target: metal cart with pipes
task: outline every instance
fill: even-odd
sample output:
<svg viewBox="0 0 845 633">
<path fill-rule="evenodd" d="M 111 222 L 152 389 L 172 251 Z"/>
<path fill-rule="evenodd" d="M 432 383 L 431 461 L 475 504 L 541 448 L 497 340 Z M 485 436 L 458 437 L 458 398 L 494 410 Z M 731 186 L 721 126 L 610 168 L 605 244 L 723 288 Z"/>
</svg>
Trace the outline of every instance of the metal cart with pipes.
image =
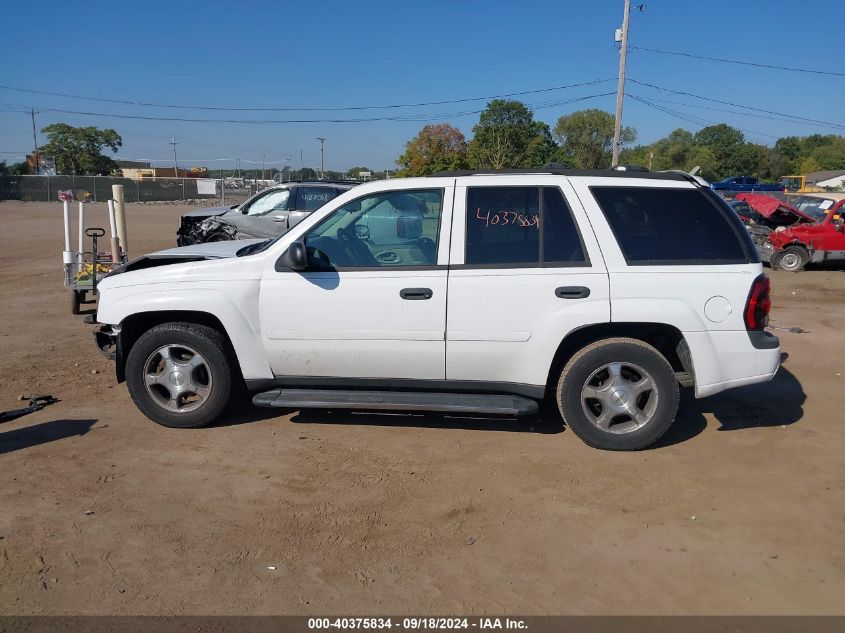
<svg viewBox="0 0 845 633">
<path fill-rule="evenodd" d="M 101 252 L 99 238 L 105 237 L 105 230 L 100 227 L 85 227 L 85 204 L 90 201 L 90 194 L 82 190 L 74 195 L 72 191 L 61 191 L 58 198 L 63 202 L 65 241 L 65 248 L 63 252 L 64 276 L 64 286 L 70 291 L 70 306 L 72 314 L 80 314 L 80 308 L 87 300 L 88 292 L 96 300 L 97 283 L 117 266 L 127 261 L 127 254 L 121 247 L 118 235 L 117 214 L 123 214 L 122 204 L 116 213 L 114 200 L 108 201 L 111 236 L 110 251 Z M 69 203 L 75 199 L 78 203 L 78 250 L 74 252 L 71 248 L 72 241 Z M 91 238 L 91 251 L 84 250 L 84 236 Z M 125 226 L 122 216 L 120 226 Z"/>
</svg>

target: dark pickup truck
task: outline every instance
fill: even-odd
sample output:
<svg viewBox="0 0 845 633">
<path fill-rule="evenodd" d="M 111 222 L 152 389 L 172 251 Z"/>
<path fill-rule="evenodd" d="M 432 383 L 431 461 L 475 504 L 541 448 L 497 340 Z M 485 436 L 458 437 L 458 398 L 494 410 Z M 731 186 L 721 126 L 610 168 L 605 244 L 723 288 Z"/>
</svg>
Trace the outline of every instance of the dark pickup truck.
<svg viewBox="0 0 845 633">
<path fill-rule="evenodd" d="M 769 184 L 760 182 L 758 178 L 743 176 L 733 176 L 718 182 L 711 184 L 711 189 L 719 191 L 748 192 L 758 192 L 762 191 L 779 192 L 783 192 L 785 187 L 781 184 L 773 183 Z"/>
</svg>

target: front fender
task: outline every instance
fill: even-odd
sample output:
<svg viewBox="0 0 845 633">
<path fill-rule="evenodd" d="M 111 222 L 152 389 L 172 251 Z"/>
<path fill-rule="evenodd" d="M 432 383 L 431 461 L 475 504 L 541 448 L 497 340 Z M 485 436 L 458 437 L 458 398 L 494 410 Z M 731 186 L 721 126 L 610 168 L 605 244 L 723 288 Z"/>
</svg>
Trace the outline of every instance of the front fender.
<svg viewBox="0 0 845 633">
<path fill-rule="evenodd" d="M 174 284 L 156 284 L 150 287 L 130 286 L 123 288 L 111 288 L 101 296 L 97 316 L 98 322 L 114 325 L 122 324 L 130 317 L 141 315 L 174 313 L 172 320 L 180 320 L 179 313 L 192 312 L 205 313 L 219 320 L 234 349 L 244 379 L 268 379 L 273 377 L 261 340 L 257 312 L 259 283 L 255 281 L 243 281 L 224 283 L 218 281 L 192 284 L 190 288 Z"/>
</svg>

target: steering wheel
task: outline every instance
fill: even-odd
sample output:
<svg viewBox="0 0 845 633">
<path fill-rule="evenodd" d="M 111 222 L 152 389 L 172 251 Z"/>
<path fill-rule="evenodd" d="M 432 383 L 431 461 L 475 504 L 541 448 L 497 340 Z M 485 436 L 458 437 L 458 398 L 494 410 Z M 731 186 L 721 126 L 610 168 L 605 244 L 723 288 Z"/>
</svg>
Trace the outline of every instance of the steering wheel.
<svg viewBox="0 0 845 633">
<path fill-rule="evenodd" d="M 337 233 L 338 239 L 351 261 L 350 263 L 361 263 L 365 265 L 378 266 L 378 262 L 369 249 L 354 233 L 354 229 L 342 228 L 338 228 Z"/>
</svg>

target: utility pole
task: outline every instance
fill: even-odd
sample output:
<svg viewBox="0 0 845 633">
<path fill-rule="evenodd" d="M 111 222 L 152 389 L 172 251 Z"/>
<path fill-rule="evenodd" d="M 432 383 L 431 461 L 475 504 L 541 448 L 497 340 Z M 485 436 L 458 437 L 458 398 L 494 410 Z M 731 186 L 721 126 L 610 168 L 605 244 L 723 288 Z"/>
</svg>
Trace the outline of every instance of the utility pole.
<svg viewBox="0 0 845 633">
<path fill-rule="evenodd" d="M 265 154 L 263 153 L 261 154 L 262 164 L 262 181 L 266 180 L 265 179 Z"/>
<path fill-rule="evenodd" d="M 320 177 L 321 181 L 325 177 L 324 166 L 324 143 L 326 139 L 321 137 L 317 137 L 317 140 L 319 140 L 321 145 Z"/>
<path fill-rule="evenodd" d="M 287 181 L 290 182 L 291 178 L 291 167 L 292 157 L 289 156 L 285 158 L 287 165 Z"/>
<path fill-rule="evenodd" d="M 35 116 L 34 107 L 31 111 L 32 123 L 33 138 L 34 148 L 34 152 L 33 156 L 35 161 L 35 172 L 37 176 L 40 170 L 39 157 L 38 151 L 36 133 Z"/>
<path fill-rule="evenodd" d="M 300 153 L 300 165 L 301 165 L 300 169 L 299 180 L 302 180 L 303 178 L 304 163 L 303 158 L 303 151 L 301 148 Z"/>
<path fill-rule="evenodd" d="M 174 135 L 169 143 L 172 147 L 174 159 L 175 177 L 179 178 L 179 174 L 178 165 L 176 151 L 176 145 L 178 144 L 175 139 Z"/>
<path fill-rule="evenodd" d="M 620 143 L 622 117 L 624 93 L 626 60 L 628 44 L 629 16 L 630 12 L 630 0 L 625 0 L 620 57 L 617 98 L 614 131 L 614 135 L 612 153 L 612 167 L 616 167 L 619 163 Z"/>
</svg>

